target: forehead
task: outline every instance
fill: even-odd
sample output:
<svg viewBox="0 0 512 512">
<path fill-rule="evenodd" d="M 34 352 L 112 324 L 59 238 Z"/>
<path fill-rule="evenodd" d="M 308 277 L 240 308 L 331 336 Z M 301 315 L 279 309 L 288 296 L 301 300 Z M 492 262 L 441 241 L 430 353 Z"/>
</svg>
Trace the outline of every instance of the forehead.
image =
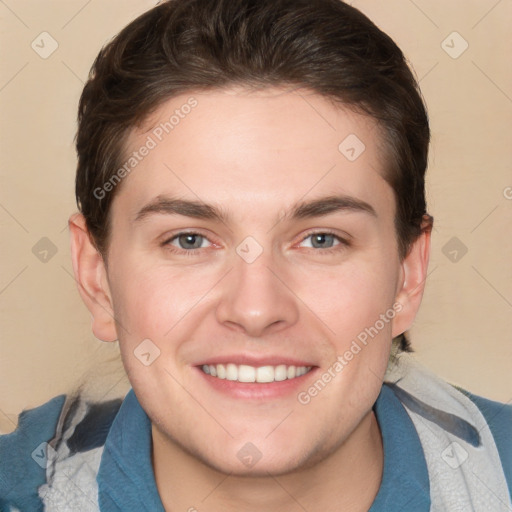
<svg viewBox="0 0 512 512">
<path fill-rule="evenodd" d="M 275 88 L 255 91 L 240 88 L 184 93 L 165 102 L 146 121 L 142 127 L 132 131 L 125 146 L 124 164 L 128 171 L 114 201 L 132 215 L 153 198 L 166 194 L 234 209 L 239 208 L 247 213 L 250 204 L 253 212 L 281 210 L 301 199 L 340 194 L 349 195 L 370 203 L 377 210 L 394 212 L 393 191 L 384 179 L 384 155 L 379 128 L 374 120 L 338 105 L 310 91 Z"/>
</svg>

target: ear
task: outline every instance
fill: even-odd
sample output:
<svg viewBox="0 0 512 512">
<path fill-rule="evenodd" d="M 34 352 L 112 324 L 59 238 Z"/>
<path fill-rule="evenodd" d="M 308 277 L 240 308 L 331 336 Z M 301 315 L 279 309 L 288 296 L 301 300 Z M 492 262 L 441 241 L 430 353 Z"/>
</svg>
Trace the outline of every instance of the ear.
<svg viewBox="0 0 512 512">
<path fill-rule="evenodd" d="M 401 304 L 401 309 L 397 309 L 397 313 L 393 321 L 392 338 L 396 337 L 410 328 L 415 318 L 420 306 L 425 286 L 429 261 L 431 244 L 431 234 L 433 223 L 433 218 L 425 214 L 421 227 L 422 231 L 418 238 L 413 242 L 407 255 L 401 263 L 400 280 L 399 285 L 397 290 L 396 301 Z"/>
<path fill-rule="evenodd" d="M 71 216 L 68 222 L 71 238 L 71 249 L 73 269 L 79 292 L 92 317 L 92 329 L 95 336 L 102 341 L 115 341 L 117 337 L 111 295 L 108 283 L 106 268 L 102 257 L 93 243 L 82 214 L 78 213 Z"/>
</svg>

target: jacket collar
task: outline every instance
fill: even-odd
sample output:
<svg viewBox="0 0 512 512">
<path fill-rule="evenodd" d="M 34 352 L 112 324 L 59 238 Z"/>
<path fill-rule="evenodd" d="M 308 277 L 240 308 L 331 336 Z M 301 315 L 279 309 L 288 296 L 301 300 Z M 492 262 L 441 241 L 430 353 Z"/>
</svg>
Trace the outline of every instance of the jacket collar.
<svg viewBox="0 0 512 512">
<path fill-rule="evenodd" d="M 158 512 L 165 512 L 157 490 L 151 462 L 152 458 L 151 422 L 139 403 L 132 389 L 127 395 L 112 425 L 106 441 L 99 471 L 97 477 L 100 509 L 112 512 L 132 510 Z M 390 510 L 414 510 L 418 512 L 428 512 L 430 508 L 430 495 L 428 472 L 421 444 L 413 424 L 403 406 L 390 388 L 384 385 L 375 404 L 374 409 L 383 439 L 384 453 L 384 466 L 382 482 L 379 491 L 369 512 L 384 512 Z"/>
</svg>

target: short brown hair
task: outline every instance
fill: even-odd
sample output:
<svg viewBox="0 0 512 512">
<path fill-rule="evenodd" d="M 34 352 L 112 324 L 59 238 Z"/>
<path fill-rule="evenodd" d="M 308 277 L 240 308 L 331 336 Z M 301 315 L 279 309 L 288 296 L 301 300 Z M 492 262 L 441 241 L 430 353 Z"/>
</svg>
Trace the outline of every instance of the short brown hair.
<svg viewBox="0 0 512 512">
<path fill-rule="evenodd" d="M 394 191 L 396 202 L 395 222 L 400 258 L 405 257 L 411 244 L 421 232 L 422 220 L 433 221 L 426 213 L 424 177 L 427 165 L 430 132 L 427 113 L 417 83 L 401 51 L 393 41 L 357 9 L 339 0 L 169 0 L 158 5 L 133 21 L 101 50 L 94 63 L 80 100 L 76 144 L 78 159 L 76 182 L 77 204 L 85 219 L 95 245 L 105 258 L 109 237 L 109 209 L 118 187 L 99 199 L 94 191 L 110 180 L 121 164 L 127 135 L 165 101 L 186 92 L 238 85 L 257 88 L 288 85 L 308 89 L 376 120 L 380 126 L 387 155 L 384 177 Z"/>
</svg>

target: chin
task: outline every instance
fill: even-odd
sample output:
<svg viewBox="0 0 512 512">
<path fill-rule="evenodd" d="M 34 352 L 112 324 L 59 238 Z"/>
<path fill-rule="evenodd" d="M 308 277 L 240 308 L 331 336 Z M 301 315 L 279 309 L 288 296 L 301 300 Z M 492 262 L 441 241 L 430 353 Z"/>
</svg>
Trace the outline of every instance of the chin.
<svg viewBox="0 0 512 512">
<path fill-rule="evenodd" d="M 212 443 L 212 445 L 222 447 L 218 450 L 210 450 L 206 452 L 201 452 L 199 447 L 195 450 L 188 450 L 189 454 L 210 468 L 221 473 L 242 477 L 264 477 L 285 475 L 313 467 L 329 455 L 330 447 L 323 443 L 314 445 L 310 436 L 305 445 L 303 438 L 288 436 L 286 443 L 280 435 L 272 442 L 261 438 L 254 441 L 236 441 Z"/>
<path fill-rule="evenodd" d="M 232 457 L 228 460 L 225 455 L 221 459 L 213 460 L 202 460 L 206 465 L 218 472 L 232 476 L 258 478 L 273 476 L 277 477 L 298 471 L 314 465 L 304 458 L 288 453 L 284 459 L 280 453 L 277 457 L 272 458 L 261 455 L 261 459 L 251 461 L 245 460 L 239 460 L 238 456 L 235 456 L 235 462 Z"/>
</svg>

